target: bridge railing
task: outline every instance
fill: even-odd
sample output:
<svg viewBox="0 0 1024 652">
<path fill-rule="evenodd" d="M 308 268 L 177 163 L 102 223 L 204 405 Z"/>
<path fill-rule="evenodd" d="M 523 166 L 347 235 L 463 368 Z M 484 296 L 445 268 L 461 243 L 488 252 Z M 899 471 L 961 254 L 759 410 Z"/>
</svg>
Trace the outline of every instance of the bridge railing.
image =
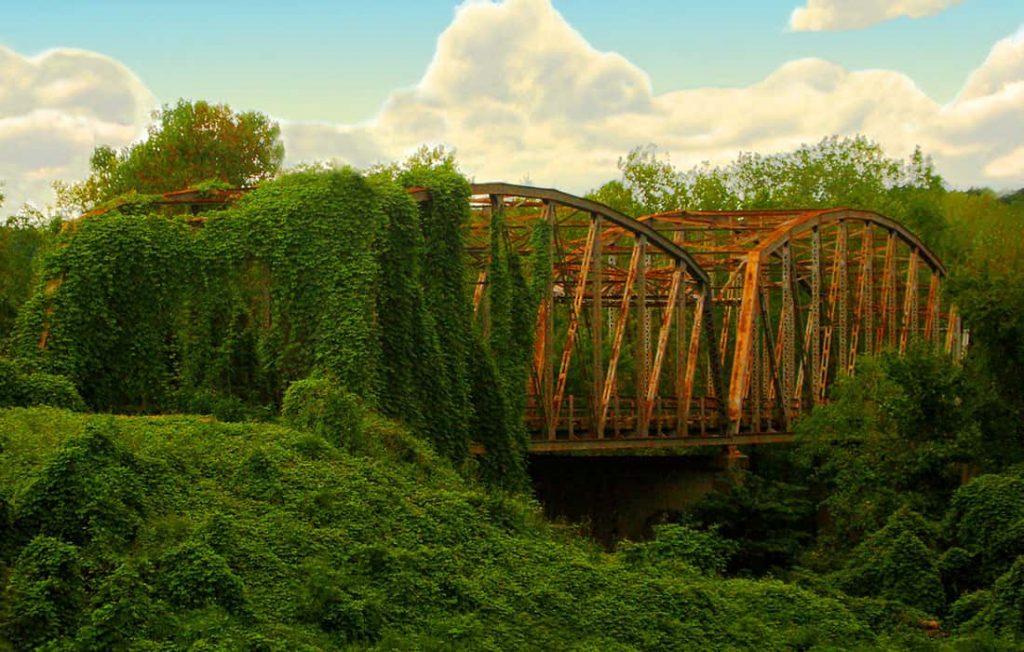
<svg viewBox="0 0 1024 652">
<path fill-rule="evenodd" d="M 638 422 L 642 413 L 641 404 L 635 397 L 613 396 L 606 416 L 603 436 L 597 436 L 595 409 L 587 398 L 569 394 L 559 410 L 556 418 L 550 419 L 544 414 L 541 402 L 531 395 L 528 401 L 526 419 L 527 428 L 533 440 L 556 439 L 582 440 L 587 439 L 640 439 L 652 437 L 704 437 L 724 433 L 727 425 L 721 415 L 720 402 L 716 397 L 699 396 L 691 398 L 689 410 L 681 410 L 679 400 L 674 396 L 656 397 L 646 429 L 638 430 Z"/>
<path fill-rule="evenodd" d="M 556 440 L 579 441 L 607 439 L 626 440 L 641 440 L 651 438 L 716 438 L 728 434 L 728 423 L 721 417 L 720 402 L 716 397 L 700 396 L 691 399 L 689 411 L 681 410 L 679 401 L 675 396 L 659 397 L 655 400 L 646 430 L 638 430 L 638 416 L 641 412 L 640 403 L 636 398 L 627 396 L 613 396 L 603 435 L 598 437 L 593 410 L 588 398 L 569 394 L 562 406 L 552 426 L 543 412 L 541 404 L 535 397 L 529 397 L 525 422 L 532 441 Z M 742 432 L 755 433 L 781 433 L 790 430 L 779 412 L 777 400 L 766 398 L 759 402 L 749 401 L 744 405 L 743 423 L 748 425 Z M 795 397 L 789 402 L 790 414 L 803 414 L 811 410 L 814 404 Z"/>
</svg>

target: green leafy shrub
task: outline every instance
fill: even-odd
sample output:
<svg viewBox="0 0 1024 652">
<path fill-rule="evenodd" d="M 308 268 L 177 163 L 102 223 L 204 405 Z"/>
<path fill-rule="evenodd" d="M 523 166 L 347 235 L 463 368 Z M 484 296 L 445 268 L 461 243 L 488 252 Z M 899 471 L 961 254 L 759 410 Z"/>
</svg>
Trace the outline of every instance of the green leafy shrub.
<svg viewBox="0 0 1024 652">
<path fill-rule="evenodd" d="M 972 619 L 967 621 L 964 626 L 967 630 L 983 628 L 1012 636 L 1018 640 L 1024 637 L 1024 556 L 1017 558 L 1009 569 L 995 581 L 991 589 L 961 607 L 961 618 L 968 616 L 970 611 L 976 611 L 977 615 Z"/>
<path fill-rule="evenodd" d="M 1017 558 L 1007 572 L 999 576 L 992 585 L 992 599 L 987 608 L 981 615 L 997 632 L 1003 632 L 1012 634 L 1017 637 L 1024 637 L 1024 556 Z"/>
<path fill-rule="evenodd" d="M 158 573 L 156 589 L 160 597 L 177 606 L 191 609 L 217 604 L 232 613 L 239 614 L 245 609 L 244 589 L 242 582 L 228 565 L 224 558 L 205 543 L 189 541 L 163 555 L 157 564 Z"/>
<path fill-rule="evenodd" d="M 891 516 L 884 527 L 869 536 L 853 550 L 845 566 L 836 576 L 838 586 L 851 595 L 874 596 L 897 601 L 931 614 L 939 614 L 945 605 L 945 594 L 938 568 L 937 554 L 924 543 L 933 539 L 935 533 L 919 515 L 902 508 Z"/>
<path fill-rule="evenodd" d="M 935 519 L 945 511 L 947 501 L 960 485 L 963 463 L 979 445 L 979 433 L 965 402 L 964 372 L 943 353 L 921 343 L 909 346 L 903 358 L 894 352 L 858 357 L 856 375 L 841 377 L 832 388 L 831 401 L 797 423 L 797 457 L 824 496 L 820 506 L 826 508 L 829 518 L 818 538 L 818 547 L 827 552 L 845 553 L 869 533 L 882 528 L 890 516 L 904 505 Z"/>
<path fill-rule="evenodd" d="M 978 585 L 978 555 L 972 553 L 961 547 L 955 546 L 946 550 L 939 559 L 938 567 L 949 596 L 959 596 Z"/>
<path fill-rule="evenodd" d="M 45 405 L 79 411 L 83 411 L 87 408 L 75 387 L 66 377 L 36 372 L 25 372 L 12 361 L 0 358 L 0 407 L 24 407 Z"/>
<path fill-rule="evenodd" d="M 989 607 L 992 601 L 992 594 L 990 590 L 981 590 L 964 594 L 949 607 L 947 622 L 953 628 L 958 628 L 972 621 Z"/>
<path fill-rule="evenodd" d="M 323 561 L 307 564 L 302 592 L 300 612 L 304 619 L 333 634 L 339 635 L 347 642 L 376 642 L 380 637 L 385 621 L 385 611 L 378 595 L 357 590 L 353 592 L 345 577 Z"/>
<path fill-rule="evenodd" d="M 42 373 L 34 373 L 23 376 L 22 383 L 26 406 L 45 405 L 79 411 L 84 411 L 86 408 L 85 404 L 74 385 L 64 376 Z"/>
<path fill-rule="evenodd" d="M 736 551 L 737 547 L 735 543 L 724 540 L 713 531 L 702 531 L 685 524 L 662 524 L 654 527 L 654 540 L 640 543 L 625 542 L 619 546 L 618 552 L 626 562 L 636 565 L 651 565 L 681 563 L 707 574 L 720 574 L 724 572 L 730 558 Z"/>
<path fill-rule="evenodd" d="M 774 479 L 749 471 L 738 471 L 730 474 L 728 485 L 722 489 L 714 489 L 700 500 L 690 513 L 696 522 L 706 527 L 716 526 L 719 535 L 737 543 L 737 549 L 730 562 L 729 570 L 764 574 L 778 568 L 786 568 L 792 566 L 811 538 L 814 527 L 814 505 L 805 486 Z"/>
<path fill-rule="evenodd" d="M 1024 554 L 1024 478 L 1014 473 L 981 475 L 959 489 L 951 499 L 945 522 L 947 536 L 958 546 L 963 548 L 975 558 L 972 588 L 987 586 L 1004 573 L 1019 555 Z"/>
<path fill-rule="evenodd" d="M 90 424 L 83 435 L 68 439 L 35 478 L 17 496 L 15 528 L 23 538 L 30 538 L 39 534 L 57 537 L 79 545 L 95 542 L 101 545 L 119 547 L 129 543 L 133 539 L 147 512 L 145 500 L 159 490 L 159 483 L 144 473 L 140 462 L 116 441 L 111 422 L 103 424 Z"/>
<path fill-rule="evenodd" d="M 158 616 L 152 597 L 152 590 L 140 573 L 129 565 L 122 565 L 103 579 L 91 600 L 91 606 L 86 622 L 78 631 L 75 642 L 78 649 L 97 650 L 125 649 L 132 645 L 140 645 L 147 637 L 154 621 Z"/>
<path fill-rule="evenodd" d="M 15 562 L 5 593 L 6 616 L 2 622 L 3 637 L 20 649 L 32 649 L 48 641 L 56 640 L 75 631 L 84 603 L 84 586 L 79 552 L 76 547 L 51 537 L 41 535 L 36 537 L 22 549 Z"/>
<path fill-rule="evenodd" d="M 282 410 L 282 415 L 290 425 L 296 428 L 312 431 L 323 436 L 335 445 L 354 451 L 362 451 L 366 449 L 367 443 L 363 428 L 363 410 L 358 398 L 337 384 L 324 378 L 309 378 L 291 383 L 285 395 Z"/>
</svg>

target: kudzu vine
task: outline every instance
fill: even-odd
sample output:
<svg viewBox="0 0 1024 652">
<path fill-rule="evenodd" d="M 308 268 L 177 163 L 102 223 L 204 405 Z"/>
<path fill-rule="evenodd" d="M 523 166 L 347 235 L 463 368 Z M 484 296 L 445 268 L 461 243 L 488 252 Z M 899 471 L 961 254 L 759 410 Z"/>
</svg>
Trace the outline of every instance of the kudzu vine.
<svg viewBox="0 0 1024 652">
<path fill-rule="evenodd" d="M 149 414 L 205 407 L 215 414 L 250 416 L 279 408 L 289 384 L 315 374 L 358 396 L 365 406 L 406 422 L 424 434 L 440 452 L 458 464 L 468 457 L 471 438 L 484 444 L 483 475 L 500 484 L 522 486 L 525 481 L 523 411 L 537 301 L 536 275 L 527 283 L 518 258 L 503 239 L 503 223 L 493 225 L 490 300 L 493 327 L 487 337 L 473 326 L 462 233 L 469 217 L 469 183 L 451 165 L 419 165 L 403 171 L 382 171 L 366 176 L 352 169 L 295 172 L 263 185 L 229 208 L 195 216 L 158 214 L 150 196 L 134 196 L 101 213 L 68 224 L 46 261 L 43 280 L 19 317 L 15 352 L 41 371 L 68 376 L 92 410 Z M 406 190 L 413 186 L 428 188 L 431 200 L 418 205 Z"/>
</svg>

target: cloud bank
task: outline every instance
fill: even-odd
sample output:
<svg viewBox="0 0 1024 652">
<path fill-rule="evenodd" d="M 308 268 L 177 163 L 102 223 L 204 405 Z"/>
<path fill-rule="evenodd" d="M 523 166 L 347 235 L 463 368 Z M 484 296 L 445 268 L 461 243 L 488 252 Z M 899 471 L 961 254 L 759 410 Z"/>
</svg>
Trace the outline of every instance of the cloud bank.
<svg viewBox="0 0 1024 652">
<path fill-rule="evenodd" d="M 834 31 L 862 29 L 872 25 L 901 17 L 921 18 L 939 13 L 963 0 L 807 0 L 807 6 L 795 8 L 790 17 L 790 28 L 796 31 Z"/>
<path fill-rule="evenodd" d="M 892 156 L 907 156 L 917 144 L 934 157 L 941 173 L 958 186 L 989 184 L 1003 187 L 1024 182 L 1024 30 L 996 44 L 987 60 L 970 75 L 957 99 L 946 106 L 933 101 L 903 73 L 883 70 L 850 71 L 820 58 L 787 62 L 762 81 L 748 87 L 694 89 L 654 95 L 648 75 L 620 55 L 594 50 L 546 0 L 507 0 L 501 3 L 471 2 L 462 6 L 439 40 L 434 58 L 417 86 L 394 93 L 373 120 L 361 125 L 287 124 L 283 128 L 291 161 L 332 158 L 359 166 L 404 157 L 421 143 L 444 144 L 456 148 L 461 165 L 478 179 L 530 180 L 579 192 L 617 175 L 616 160 L 637 144 L 656 143 L 680 167 L 733 160 L 739 151 L 775 152 L 788 150 L 833 134 L 862 133 L 880 142 Z M 921 11 L 928 2 L 904 2 L 905 9 Z"/>
<path fill-rule="evenodd" d="M 443 144 L 455 149 L 461 166 L 477 180 L 523 180 L 580 193 L 618 175 L 616 160 L 637 144 L 656 143 L 679 167 L 732 161 L 740 151 L 780 152 L 833 135 L 864 134 L 881 143 L 892 156 L 906 156 L 917 144 L 934 157 L 939 171 L 956 186 L 1024 187 L 1024 30 L 995 44 L 985 62 L 968 77 L 956 99 L 945 106 L 934 101 L 901 72 L 881 70 L 850 71 L 822 59 L 789 61 L 760 82 L 746 87 L 696 89 L 654 94 L 648 74 L 618 54 L 596 50 L 545 0 L 464 3 L 438 40 L 435 54 L 418 85 L 394 92 L 374 117 L 363 124 L 281 123 L 289 163 L 330 160 L 360 166 L 403 158 L 422 144 Z M 51 178 L 75 179 L 85 174 L 89 152 L 97 144 L 123 145 L 142 132 L 147 111 L 156 102 L 129 70 L 105 57 L 78 52 L 53 52 L 30 60 L 0 49 L 0 179 L 7 179 L 12 209 L 18 196 L 46 199 L 45 187 Z"/>
<path fill-rule="evenodd" d="M 4 181 L 5 212 L 11 212 L 27 200 L 45 201 L 52 197 L 48 186 L 53 179 L 77 179 L 87 174 L 89 157 L 95 147 L 101 144 L 121 146 L 135 139 L 144 129 L 149 113 L 156 103 L 154 97 L 142 82 L 127 68 L 113 59 L 91 52 L 67 49 L 52 50 L 28 59 L 0 45 L 0 181 Z"/>
</svg>

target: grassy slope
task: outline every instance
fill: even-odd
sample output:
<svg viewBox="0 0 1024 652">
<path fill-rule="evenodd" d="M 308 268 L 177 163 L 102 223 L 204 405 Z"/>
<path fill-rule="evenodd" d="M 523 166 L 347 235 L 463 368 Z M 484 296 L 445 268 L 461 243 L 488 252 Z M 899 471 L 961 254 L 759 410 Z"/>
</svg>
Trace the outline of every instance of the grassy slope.
<svg viewBox="0 0 1024 652">
<path fill-rule="evenodd" d="M 76 638 L 81 646 L 106 647 L 124 638 L 173 644 L 170 648 L 335 649 L 347 643 L 405 649 L 467 648 L 478 649 L 702 649 L 738 646 L 771 649 L 822 645 L 873 646 L 874 635 L 838 602 L 774 581 L 726 580 L 705 576 L 682 564 L 626 562 L 544 522 L 531 505 L 489 493 L 463 480 L 415 439 L 388 422 L 372 419 L 367 432 L 388 444 L 373 458 L 349 456 L 315 435 L 274 425 L 221 423 L 200 417 L 131 418 L 82 415 L 48 408 L 0 410 L 0 492 L 14 518 L 4 534 L 6 581 L 3 634 L 11 638 L 28 626 L 38 632 L 38 595 L 25 587 L 40 574 L 30 570 L 24 546 L 41 533 L 77 545 L 80 569 L 71 582 L 80 587 L 69 616 L 43 621 L 67 644 Z"/>
</svg>

